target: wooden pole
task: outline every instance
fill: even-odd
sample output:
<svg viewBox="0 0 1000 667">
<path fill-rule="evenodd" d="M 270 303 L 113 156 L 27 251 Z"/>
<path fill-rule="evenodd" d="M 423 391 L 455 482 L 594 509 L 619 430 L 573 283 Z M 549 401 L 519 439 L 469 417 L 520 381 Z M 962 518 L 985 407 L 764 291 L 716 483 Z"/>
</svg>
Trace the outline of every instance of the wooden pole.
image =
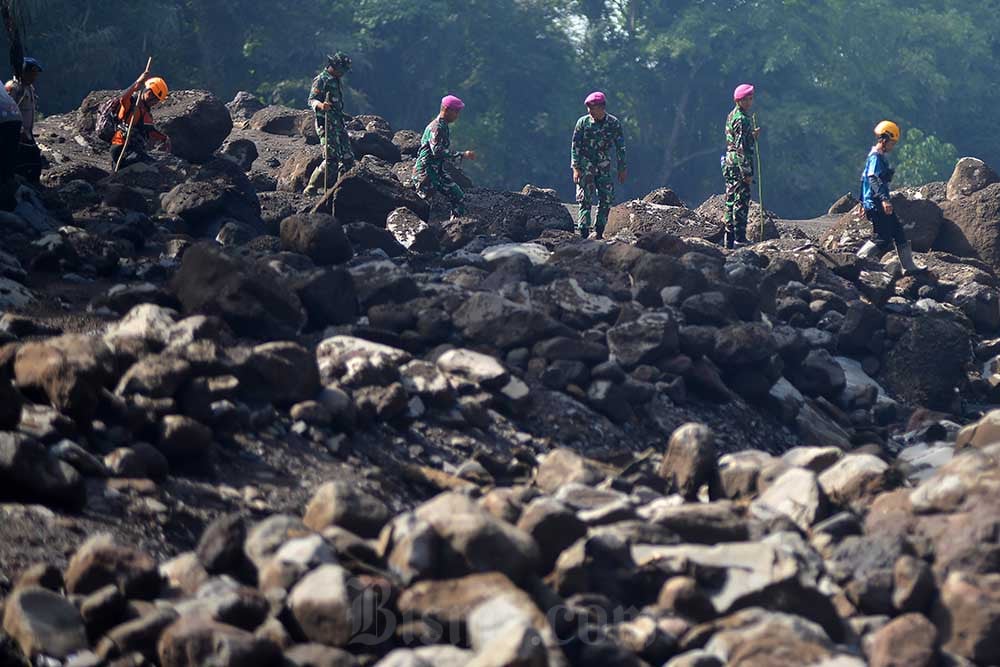
<svg viewBox="0 0 1000 667">
<path fill-rule="evenodd" d="M 115 165 L 113 172 L 117 173 L 127 151 L 127 149 L 135 122 L 136 116 L 136 103 L 131 110 L 131 116 L 121 153 Z M 152 57 L 149 57 L 144 72 L 147 72 L 151 69 Z"/>
</svg>

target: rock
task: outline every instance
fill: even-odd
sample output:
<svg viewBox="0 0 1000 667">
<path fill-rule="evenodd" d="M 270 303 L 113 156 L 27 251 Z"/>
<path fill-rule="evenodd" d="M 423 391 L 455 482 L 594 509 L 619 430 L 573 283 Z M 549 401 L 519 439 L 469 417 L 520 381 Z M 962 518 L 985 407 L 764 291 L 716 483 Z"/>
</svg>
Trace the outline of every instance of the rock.
<svg viewBox="0 0 1000 667">
<path fill-rule="evenodd" d="M 796 387 L 805 394 L 812 396 L 821 396 L 831 399 L 837 398 L 846 387 L 846 375 L 843 369 L 826 349 L 815 349 L 810 352 L 798 367 L 793 370 L 789 378 Z"/>
<path fill-rule="evenodd" d="M 73 555 L 65 573 L 66 591 L 74 595 L 84 595 L 93 593 L 108 585 L 116 585 L 128 598 L 150 599 L 160 592 L 161 582 L 156 561 L 144 552 L 116 544 L 109 534 L 98 534 L 87 540 Z"/>
<path fill-rule="evenodd" d="M 440 370 L 457 381 L 469 383 L 489 389 L 500 389 L 510 381 L 510 375 L 500 362 L 493 357 L 466 349 L 454 349 L 446 352 L 437 359 L 437 365 Z"/>
<path fill-rule="evenodd" d="M 132 337 L 147 340 L 160 345 L 166 345 L 172 328 L 176 323 L 178 315 L 174 310 L 150 303 L 144 303 L 134 307 L 118 322 L 110 326 L 104 335 L 105 341 L 112 345 L 116 339 Z"/>
<path fill-rule="evenodd" d="M 763 519 L 768 519 L 775 513 L 787 516 L 799 526 L 804 532 L 808 532 L 812 525 L 826 516 L 826 498 L 820 487 L 815 473 L 799 468 L 791 468 L 780 475 L 768 486 L 767 490 L 756 499 L 751 506 L 752 513 Z"/>
<path fill-rule="evenodd" d="M 306 509 L 304 523 L 313 530 L 321 532 L 330 526 L 340 526 L 362 537 L 375 538 L 390 518 L 389 510 L 382 501 L 345 482 L 330 482 L 317 489 Z"/>
<path fill-rule="evenodd" d="M 243 171 L 247 172 L 251 171 L 253 164 L 259 156 L 258 150 L 256 144 L 252 141 L 248 139 L 233 139 L 226 142 L 220 152 L 220 154 L 236 162 Z"/>
<path fill-rule="evenodd" d="M 396 209 L 389 214 L 386 221 L 386 227 L 400 245 L 412 252 L 419 253 L 437 252 L 440 248 L 440 231 L 438 227 L 432 226 L 423 220 L 408 208 L 403 207 Z"/>
<path fill-rule="evenodd" d="M 642 200 L 648 203 L 665 206 L 684 207 L 684 203 L 672 189 L 668 188 L 658 188 L 646 195 Z"/>
<path fill-rule="evenodd" d="M 225 514 L 212 521 L 202 534 L 196 549 L 198 560 L 209 574 L 216 574 L 237 572 L 245 562 L 243 547 L 247 533 L 246 520 L 239 514 Z"/>
<path fill-rule="evenodd" d="M 469 573 L 494 571 L 502 573 L 517 581 L 536 571 L 539 559 L 538 548 L 531 537 L 522 531 L 498 520 L 469 499 L 456 493 L 444 493 L 418 507 L 414 512 L 415 517 L 430 524 L 450 548 L 442 565 L 453 576 Z"/>
<path fill-rule="evenodd" d="M 0 480 L 2 491 L 0 497 L 14 500 L 45 503 L 65 507 L 72 510 L 80 510 L 86 503 L 86 490 L 83 479 L 73 466 L 48 454 L 45 445 L 30 437 L 20 433 L 0 432 Z"/>
<path fill-rule="evenodd" d="M 746 366 L 759 364 L 769 359 L 775 350 L 774 340 L 766 328 L 759 324 L 741 323 L 719 329 L 715 337 L 714 348 L 710 353 L 712 360 L 723 366 Z"/>
<path fill-rule="evenodd" d="M 88 648 L 89 644 L 83 620 L 78 610 L 66 599 L 54 592 L 38 587 L 27 587 L 16 590 L 4 603 L 3 629 L 17 643 L 24 655 L 32 659 L 42 655 L 61 659 Z"/>
<path fill-rule="evenodd" d="M 340 264 L 350 259 L 354 253 L 352 245 L 340 223 L 330 215 L 318 213 L 295 215 L 281 221 L 281 238 L 283 247 L 287 250 L 305 255 L 322 265 Z"/>
<path fill-rule="evenodd" d="M 465 337 L 481 342 L 488 343 L 504 349 L 529 345 L 543 338 L 547 338 L 566 332 L 565 327 L 555 320 L 542 312 L 506 299 L 498 294 L 485 292 L 475 292 L 454 312 L 453 321 Z"/>
<path fill-rule="evenodd" d="M 517 527 L 532 537 L 538 545 L 542 572 L 550 572 L 562 551 L 587 534 L 587 527 L 568 507 L 551 498 L 537 498 L 527 505 L 516 523 Z"/>
<path fill-rule="evenodd" d="M 549 664 L 546 648 L 539 632 L 532 627 L 532 618 L 514 603 L 502 598 L 481 603 L 468 616 L 467 623 L 472 645 L 478 655 L 468 663 L 472 667 L 505 667 L 524 666 L 545 667 Z"/>
<path fill-rule="evenodd" d="M 667 481 L 667 485 L 671 492 L 675 492 L 690 500 L 696 499 L 701 486 L 707 483 L 714 492 L 718 485 L 718 469 L 714 435 L 708 427 L 701 424 L 689 423 L 680 427 L 671 435 L 666 454 L 661 463 L 658 474 Z"/>
<path fill-rule="evenodd" d="M 89 636 L 102 636 L 125 619 L 127 611 L 127 600 L 115 585 L 108 585 L 83 599 L 80 605 L 80 614 L 85 624 Z"/>
<path fill-rule="evenodd" d="M 544 493 L 553 495 L 562 485 L 576 483 L 591 486 L 595 486 L 604 479 L 604 475 L 595 463 L 566 448 L 558 448 L 545 455 L 535 473 L 534 484 Z"/>
<path fill-rule="evenodd" d="M 626 234 L 633 238 L 655 232 L 665 232 L 684 237 L 707 238 L 716 236 L 721 233 L 721 218 L 714 220 L 707 219 L 699 212 L 673 205 L 664 205 L 643 200 L 634 200 L 612 207 L 605 232 L 608 237 Z"/>
<path fill-rule="evenodd" d="M 9 430 L 15 428 L 20 420 L 22 401 L 20 394 L 16 391 L 11 383 L 0 374 L 0 430 Z"/>
<path fill-rule="evenodd" d="M 853 209 L 859 204 L 858 200 L 849 192 L 841 197 L 832 205 L 828 211 L 828 215 L 839 215 L 850 212 Z"/>
<path fill-rule="evenodd" d="M 454 399 L 454 393 L 450 384 L 444 374 L 438 370 L 436 365 L 420 360 L 414 360 L 402 366 L 400 372 L 403 387 L 409 395 L 418 396 L 428 405 L 441 407 L 450 406 Z"/>
<path fill-rule="evenodd" d="M 705 646 L 705 650 L 722 660 L 728 666 L 781 665 L 792 656 L 791 660 L 799 665 L 805 655 L 812 665 L 832 667 L 864 667 L 864 661 L 836 651 L 823 627 L 795 615 L 769 612 L 759 608 L 749 608 L 717 622 L 719 627 Z"/>
<path fill-rule="evenodd" d="M 402 256 L 406 254 L 406 248 L 400 244 L 390 230 L 364 222 L 355 222 L 343 227 L 351 243 L 359 252 L 372 251 L 380 251 L 393 258 Z"/>
<path fill-rule="evenodd" d="M 158 448 L 173 466 L 195 469 L 204 469 L 211 454 L 213 439 L 212 430 L 195 420 L 182 415 L 166 415 L 161 421 Z"/>
<path fill-rule="evenodd" d="M 200 90 L 172 91 L 167 100 L 159 104 L 156 109 L 157 127 L 171 138 L 172 154 L 191 162 L 205 162 L 211 159 L 215 151 L 219 149 L 232 130 L 232 119 L 226 106 L 209 92 Z"/>
<path fill-rule="evenodd" d="M 36 298 L 34 294 L 22 284 L 9 278 L 4 277 L 0 277 L 0 306 L 5 310 L 22 309 L 36 302 Z"/>
<path fill-rule="evenodd" d="M 208 173 L 203 180 L 189 180 L 179 184 L 161 197 L 161 207 L 167 215 L 179 217 L 197 229 L 207 229 L 210 223 L 227 217 L 255 226 L 260 224 L 260 203 L 255 192 L 241 171 L 244 183 L 233 182 L 230 178 L 214 178 L 212 173 Z M 235 170 L 240 169 L 237 165 L 224 161 Z"/>
<path fill-rule="evenodd" d="M 934 409 L 948 410 L 955 400 L 955 389 L 963 384 L 965 376 L 963 367 L 970 360 L 971 350 L 968 330 L 958 324 L 938 317 L 917 317 L 910 320 L 910 325 L 899 339 L 889 350 L 885 360 L 884 383 L 888 390 L 908 403 Z"/>
<path fill-rule="evenodd" d="M 961 199 L 945 201 L 941 206 L 945 220 L 936 246 L 944 251 L 958 256 L 973 257 L 983 260 L 995 270 L 1000 269 L 1000 234 L 997 230 L 997 225 L 1000 220 L 1000 204 L 997 200 L 1000 193 L 1000 183 L 994 183 Z"/>
<path fill-rule="evenodd" d="M 402 155 L 415 157 L 419 151 L 421 140 L 421 135 L 415 131 L 409 130 L 399 130 L 394 135 L 392 140 L 399 150 Z"/>
<path fill-rule="evenodd" d="M 180 268 L 172 280 L 172 288 L 188 314 L 201 314 L 219 317 L 238 335 L 258 339 L 287 339 L 293 337 L 305 325 L 305 315 L 298 298 L 276 274 L 230 257 L 204 244 L 198 244 L 185 252 Z"/>
<path fill-rule="evenodd" d="M 284 544 L 290 540 L 306 536 L 311 532 L 299 518 L 286 515 L 277 514 L 269 517 L 255 524 L 248 532 L 243 546 L 243 550 L 246 557 L 258 570 L 262 569 Z"/>
<path fill-rule="evenodd" d="M 355 286 L 357 296 L 362 308 L 391 303 L 405 303 L 418 297 L 419 290 L 416 283 L 409 273 L 386 259 L 367 262 L 349 269 Z"/>
<path fill-rule="evenodd" d="M 354 154 L 359 159 L 366 155 L 371 155 L 391 164 L 399 162 L 401 158 L 401 150 L 390 139 L 379 133 L 370 131 L 360 132 L 352 131 L 348 133 Z"/>
<path fill-rule="evenodd" d="M 251 633 L 232 626 L 204 619 L 196 615 L 179 618 L 165 630 L 158 643 L 158 656 L 161 667 L 199 667 L 203 665 L 216 665 L 220 667 L 280 667 L 282 663 L 280 647 L 267 640 L 258 638 Z"/>
<path fill-rule="evenodd" d="M 806 469 L 817 474 L 821 473 L 835 464 L 844 456 L 843 450 L 837 447 L 796 447 L 788 451 L 780 459 L 788 465 Z"/>
<path fill-rule="evenodd" d="M 840 639 L 844 633 L 841 621 L 829 599 L 817 588 L 817 578 L 821 569 L 818 562 L 810 564 L 805 553 L 810 549 L 801 539 L 789 533 L 777 533 L 760 542 L 737 542 L 715 546 L 665 546 L 637 545 L 630 548 L 637 567 L 655 565 L 662 568 L 673 568 L 685 563 L 717 572 L 717 583 L 710 590 L 710 597 L 717 614 L 723 615 L 748 606 L 765 607 L 770 613 L 781 612 L 798 615 L 817 624 L 816 629 L 825 637 Z"/>
<path fill-rule="evenodd" d="M 355 632 L 354 621 L 354 611 L 348 588 L 350 573 L 338 565 L 326 564 L 306 575 L 292 590 L 286 603 L 299 629 L 305 637 L 311 641 L 330 646 L 339 647 L 347 645 Z"/>
<path fill-rule="evenodd" d="M 876 495 L 885 489 L 888 483 L 886 474 L 889 468 L 887 463 L 870 454 L 850 454 L 845 456 L 819 476 L 819 482 L 824 493 L 836 504 L 863 507 Z"/>
<path fill-rule="evenodd" d="M 952 175 L 947 183 L 947 199 L 952 201 L 975 194 L 990 185 L 1000 181 L 1000 176 L 983 161 L 972 157 L 963 157 L 957 162 Z"/>
<path fill-rule="evenodd" d="M 939 599 L 935 606 L 932 618 L 938 630 L 942 648 L 978 664 L 993 664 L 1000 661 L 1000 574 L 978 575 L 952 572 L 942 585 Z"/>
<path fill-rule="evenodd" d="M 295 277 L 290 285 L 298 296 L 308 316 L 308 330 L 321 330 L 326 327 L 354 322 L 359 312 L 359 307 L 353 279 L 349 271 L 341 267 L 324 267 L 324 268 L 302 273 Z"/>
<path fill-rule="evenodd" d="M 334 336 L 321 342 L 317 347 L 316 354 L 321 380 L 324 385 L 343 380 L 348 374 L 365 379 L 365 384 L 388 384 L 399 378 L 399 368 L 412 360 L 412 356 L 403 350 L 363 339 L 349 336 Z M 352 383 L 351 378 L 347 377 L 347 382 Z"/>
<path fill-rule="evenodd" d="M 476 636 L 485 637 L 490 627 L 496 627 L 492 620 L 502 623 L 504 618 L 511 618 L 516 613 L 510 609 L 517 609 L 516 616 L 529 619 L 530 626 L 540 635 L 548 657 L 548 664 L 554 667 L 566 667 L 568 663 L 558 643 L 558 639 L 548 621 L 527 593 L 519 589 L 504 575 L 493 572 L 440 581 L 419 582 L 402 593 L 398 603 L 399 610 L 405 618 L 425 619 L 448 631 L 447 641 L 457 641 L 470 633 L 471 613 L 481 605 L 488 602 L 497 606 L 485 608 L 478 617 L 479 626 L 476 631 Z M 494 612 L 504 610 L 498 615 Z"/>
<path fill-rule="evenodd" d="M 116 395 L 128 397 L 138 394 L 152 398 L 173 398 L 182 385 L 192 378 L 194 371 L 191 364 L 183 359 L 164 355 L 150 355 L 132 365 L 121 378 L 115 391 Z"/>
<path fill-rule="evenodd" d="M 647 312 L 635 320 L 608 329 L 607 338 L 611 358 L 617 361 L 624 367 L 630 369 L 642 364 L 653 363 L 678 350 L 679 343 L 677 323 L 668 312 L 651 313 Z"/>
<path fill-rule="evenodd" d="M 307 137 L 315 133 L 314 126 L 314 115 L 311 111 L 294 109 L 277 105 L 269 105 L 255 112 L 250 119 L 248 128 L 269 134 L 292 137 Z"/>
<path fill-rule="evenodd" d="M 358 667 L 357 659 L 349 653 L 340 649 L 325 646 L 318 644 L 299 644 L 292 647 L 285 652 L 284 656 L 287 667 Z"/>
<path fill-rule="evenodd" d="M 239 373 L 243 384 L 247 387 L 246 392 L 255 398 L 262 399 L 281 406 L 289 406 L 298 402 L 315 398 L 320 389 L 320 376 L 315 356 L 308 350 L 296 343 L 289 341 L 279 341 L 255 346 L 241 366 Z"/>
<path fill-rule="evenodd" d="M 603 322 L 611 323 L 617 318 L 620 308 L 613 300 L 606 296 L 591 293 L 583 289 L 575 278 L 554 280 L 536 293 L 536 298 L 547 306 L 551 315 L 558 320 L 575 328 L 586 329 Z"/>
<path fill-rule="evenodd" d="M 341 177 L 332 189 L 317 205 L 314 210 L 330 212 L 343 222 L 365 221 L 381 225 L 393 211 L 401 207 L 407 208 L 425 221 L 429 216 L 429 206 L 415 191 L 404 187 L 396 178 L 387 164 L 376 159 L 368 158 L 359 162 L 357 166 Z"/>
<path fill-rule="evenodd" d="M 752 498 L 757 495 L 759 481 L 763 475 L 782 468 L 781 462 L 770 455 L 756 450 L 747 450 L 721 456 L 718 462 L 720 491 L 725 498 L 733 499 Z"/>
<path fill-rule="evenodd" d="M 276 186 L 278 191 L 296 193 L 301 193 L 308 184 L 314 171 L 323 164 L 323 153 L 321 148 L 317 146 L 304 147 L 284 162 L 278 172 Z M 330 187 L 336 182 L 337 176 L 336 166 L 334 166 L 326 176 Z"/>
<path fill-rule="evenodd" d="M 937 644 L 938 634 L 936 628 L 923 615 L 911 613 L 896 618 L 868 638 L 866 652 L 869 657 L 869 666 L 874 667 L 936 667 L 939 659 Z"/>
<path fill-rule="evenodd" d="M 442 224 L 442 247 L 448 251 L 457 250 L 480 236 L 491 238 L 505 238 L 517 243 L 538 239 L 547 229 L 569 231 L 573 230 L 573 220 L 565 206 L 556 199 L 477 187 L 475 192 L 466 197 L 467 215 Z"/>
<path fill-rule="evenodd" d="M 14 363 L 15 385 L 29 397 L 35 396 L 47 402 L 61 412 L 80 422 L 88 422 L 96 412 L 101 389 L 113 378 L 114 363 L 111 350 L 102 340 L 89 336 L 70 334 L 40 342 L 27 343 L 18 347 Z"/>
</svg>

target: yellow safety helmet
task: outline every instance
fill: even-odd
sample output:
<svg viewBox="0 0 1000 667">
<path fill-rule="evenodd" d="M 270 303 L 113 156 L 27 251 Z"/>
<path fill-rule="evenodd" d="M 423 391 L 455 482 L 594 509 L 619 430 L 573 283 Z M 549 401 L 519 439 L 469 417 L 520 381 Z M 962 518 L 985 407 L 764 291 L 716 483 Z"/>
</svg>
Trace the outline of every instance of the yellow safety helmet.
<svg viewBox="0 0 1000 667">
<path fill-rule="evenodd" d="M 899 126 L 895 123 L 887 120 L 883 120 L 874 127 L 874 134 L 879 138 L 886 136 L 893 141 L 899 142 L 901 135 Z"/>
<path fill-rule="evenodd" d="M 162 77 L 154 77 L 147 80 L 145 84 L 146 89 L 151 90 L 158 100 L 162 101 L 167 98 L 169 91 L 168 86 Z"/>
</svg>

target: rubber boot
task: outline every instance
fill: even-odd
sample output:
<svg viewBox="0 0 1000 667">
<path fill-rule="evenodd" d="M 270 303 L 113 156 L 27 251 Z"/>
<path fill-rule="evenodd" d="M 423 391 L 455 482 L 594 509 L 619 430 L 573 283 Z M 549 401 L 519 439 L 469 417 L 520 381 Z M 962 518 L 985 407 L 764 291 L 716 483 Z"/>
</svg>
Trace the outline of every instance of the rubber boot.
<svg viewBox="0 0 1000 667">
<path fill-rule="evenodd" d="M 746 232 L 746 228 L 740 228 L 735 231 L 735 246 L 737 247 L 749 245 L 749 240 L 747 239 Z"/>
<path fill-rule="evenodd" d="M 877 259 L 881 252 L 880 245 L 870 240 L 865 242 L 861 248 L 856 254 L 856 256 L 862 259 L 869 260 Z"/>
<path fill-rule="evenodd" d="M 319 185 L 322 181 L 324 176 L 324 167 L 322 163 L 313 172 L 310 178 L 307 186 L 303 192 L 304 195 L 311 196 L 317 194 Z"/>
<path fill-rule="evenodd" d="M 581 239 L 586 239 L 590 236 L 591 218 L 591 213 L 589 210 L 585 212 L 581 210 L 577 223 L 577 231 Z"/>
<path fill-rule="evenodd" d="M 734 249 L 735 245 L 735 236 L 733 232 L 729 230 L 724 231 L 724 237 L 723 244 L 726 249 Z"/>
<path fill-rule="evenodd" d="M 905 244 L 896 244 L 896 249 L 903 272 L 903 276 L 908 276 L 923 273 L 929 270 L 925 267 L 922 267 L 916 264 L 913 258 L 911 244 L 907 241 Z"/>
</svg>

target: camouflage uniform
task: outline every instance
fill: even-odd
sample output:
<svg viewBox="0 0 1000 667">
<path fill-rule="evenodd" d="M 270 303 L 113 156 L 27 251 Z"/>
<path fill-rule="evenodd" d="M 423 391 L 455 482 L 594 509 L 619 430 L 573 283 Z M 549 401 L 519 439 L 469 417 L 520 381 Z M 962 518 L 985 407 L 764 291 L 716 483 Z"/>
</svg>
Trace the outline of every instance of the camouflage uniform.
<svg viewBox="0 0 1000 667">
<path fill-rule="evenodd" d="M 596 197 L 598 206 L 596 229 L 598 237 L 602 237 L 614 198 L 614 180 L 611 168 L 611 150 L 613 145 L 617 153 L 618 171 L 623 172 L 626 168 L 626 155 L 623 131 L 620 121 L 609 113 L 598 123 L 589 114 L 581 117 L 575 125 L 571 148 L 571 167 L 580 171 L 580 180 L 576 188 L 576 201 L 580 207 L 577 229 L 583 237 L 589 235 L 591 224 L 591 209 Z"/>
<path fill-rule="evenodd" d="M 727 236 L 741 241 L 745 239 L 749 213 L 750 199 L 750 184 L 746 179 L 754 175 L 753 163 L 756 142 L 751 121 L 745 112 L 737 105 L 727 118 L 726 127 L 726 141 L 727 147 L 723 167 L 726 189 L 726 211 L 724 223 Z"/>
<path fill-rule="evenodd" d="M 425 198 L 434 191 L 441 192 L 449 199 L 452 215 L 465 215 L 464 192 L 445 171 L 446 160 L 454 160 L 461 157 L 461 153 L 450 150 L 450 125 L 439 115 L 424 130 L 416 162 L 413 168 L 412 181 L 419 194 Z"/>
<path fill-rule="evenodd" d="M 337 166 L 337 172 L 329 175 L 334 179 L 348 170 L 355 164 L 355 158 L 345 124 L 347 117 L 344 113 L 343 93 L 340 78 L 332 76 L 325 69 L 313 81 L 308 102 L 315 115 L 315 126 L 324 150 L 324 161 L 313 173 L 309 182 L 309 188 L 315 188 L 324 177 L 324 167 L 328 164 Z M 328 100 L 332 108 L 326 112 L 320 111 L 319 106 Z M 326 136 L 327 123 L 330 135 Z"/>
</svg>

